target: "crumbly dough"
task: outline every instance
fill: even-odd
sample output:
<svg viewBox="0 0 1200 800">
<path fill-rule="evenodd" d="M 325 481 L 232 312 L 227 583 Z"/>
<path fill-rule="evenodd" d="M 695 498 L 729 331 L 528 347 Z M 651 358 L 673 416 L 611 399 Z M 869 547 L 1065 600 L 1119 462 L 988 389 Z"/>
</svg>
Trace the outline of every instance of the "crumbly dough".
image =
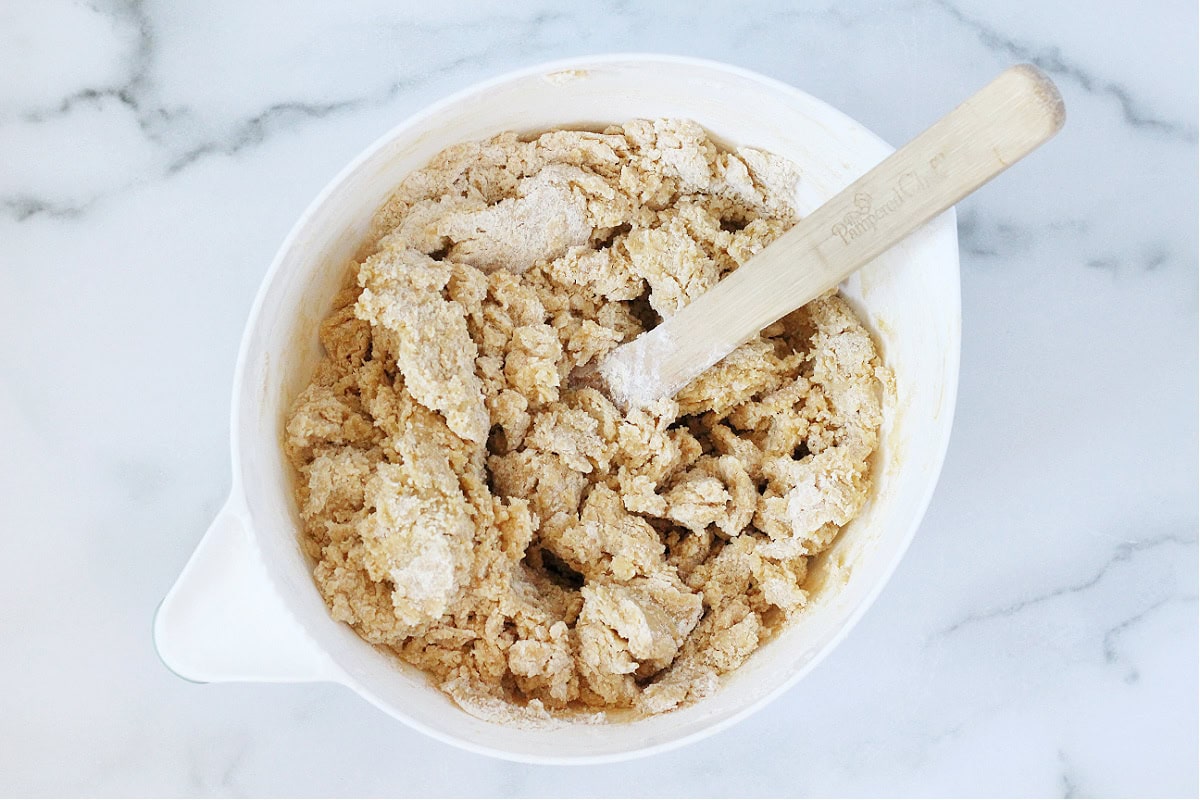
<svg viewBox="0 0 1200 800">
<path fill-rule="evenodd" d="M 296 494 L 315 579 L 335 618 L 425 671 L 466 709 L 489 718 L 519 712 L 539 718 L 605 711 L 657 714 L 703 698 L 806 605 L 806 568 L 863 506 L 881 419 L 882 368 L 872 339 L 846 303 L 834 294 L 817 300 L 764 331 L 670 399 L 624 416 L 594 388 L 568 388 L 567 374 L 675 313 L 786 230 L 796 217 L 791 202 L 798 174 L 787 161 L 760 150 L 723 150 L 693 121 L 639 120 L 600 132 L 559 130 L 527 140 L 510 133 L 449 148 L 404 181 L 377 214 L 348 286 L 319 330 L 326 354 L 286 424 L 286 451 L 299 476 Z"/>
</svg>

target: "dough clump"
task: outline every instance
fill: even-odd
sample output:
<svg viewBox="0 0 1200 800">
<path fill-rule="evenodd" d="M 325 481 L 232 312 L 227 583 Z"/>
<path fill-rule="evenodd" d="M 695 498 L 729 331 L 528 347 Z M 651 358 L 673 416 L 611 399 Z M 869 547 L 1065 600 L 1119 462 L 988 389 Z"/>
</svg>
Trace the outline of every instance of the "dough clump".
<svg viewBox="0 0 1200 800">
<path fill-rule="evenodd" d="M 703 698 L 806 605 L 808 564 L 861 509 L 869 489 L 869 460 L 878 443 L 883 372 L 874 342 L 848 305 L 835 294 L 818 299 L 762 332 L 670 399 L 624 416 L 599 391 L 567 386 L 568 373 L 669 317 L 783 233 L 797 219 L 791 202 L 799 174 L 788 161 L 756 149 L 723 150 L 693 121 L 638 120 L 598 132 L 563 129 L 525 140 L 512 133 L 451 147 L 404 180 L 373 220 L 370 235 L 319 334 L 326 354 L 286 420 L 286 452 L 298 475 L 296 496 L 316 582 L 334 617 L 427 673 L 468 711 L 493 718 L 544 718 L 617 711 L 653 715 Z"/>
</svg>

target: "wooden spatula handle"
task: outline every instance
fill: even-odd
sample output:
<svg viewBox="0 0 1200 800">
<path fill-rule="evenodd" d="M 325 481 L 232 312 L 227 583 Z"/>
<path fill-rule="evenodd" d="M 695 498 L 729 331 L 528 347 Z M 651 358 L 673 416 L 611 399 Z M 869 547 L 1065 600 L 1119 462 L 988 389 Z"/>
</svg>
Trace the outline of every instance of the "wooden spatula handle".
<svg viewBox="0 0 1200 800">
<path fill-rule="evenodd" d="M 625 398 L 628 405 L 641 405 L 655 398 L 636 396 L 640 388 L 656 396 L 671 396 L 701 372 L 770 324 L 840 283 L 856 270 L 1033 150 L 1060 130 L 1066 116 L 1061 97 L 1050 79 L 1030 64 L 1008 68 L 992 82 L 800 222 L 770 246 L 659 327 L 609 355 L 611 360 L 627 358 L 657 375 L 635 376 Z"/>
</svg>

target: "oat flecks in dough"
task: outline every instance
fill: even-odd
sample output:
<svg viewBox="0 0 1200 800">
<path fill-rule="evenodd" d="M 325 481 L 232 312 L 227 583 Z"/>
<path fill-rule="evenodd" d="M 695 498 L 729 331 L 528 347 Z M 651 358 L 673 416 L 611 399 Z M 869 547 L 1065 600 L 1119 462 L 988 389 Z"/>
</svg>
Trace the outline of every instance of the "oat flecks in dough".
<svg viewBox="0 0 1200 800">
<path fill-rule="evenodd" d="M 398 243 L 384 249 L 364 262 L 359 271 L 359 282 L 363 289 L 356 310 L 357 316 L 378 328 L 394 348 L 396 363 L 414 397 L 427 407 L 444 413 L 450 429 L 470 441 L 483 442 L 490 424 L 483 402 L 481 382 L 475 373 L 476 346 L 469 336 L 463 307 L 456 301 L 444 299 L 441 293 L 451 278 L 450 268 L 411 248 L 404 248 Z"/>
<path fill-rule="evenodd" d="M 287 420 L 285 449 L 298 474 L 297 499 L 316 581 L 335 618 L 429 673 L 469 713 L 519 726 L 610 711 L 657 714 L 705 697 L 807 604 L 807 565 L 863 507 L 881 419 L 881 364 L 870 336 L 842 299 L 826 295 L 770 327 L 670 398 L 625 415 L 595 389 L 570 387 L 567 375 L 671 315 L 785 232 L 795 219 L 791 201 L 798 171 L 780 158 L 756 149 L 721 150 L 695 122 L 641 119 L 603 132 L 556 131 L 525 142 L 512 133 L 452 147 L 404 180 L 376 215 L 348 286 L 319 332 L 327 355 Z"/>
<path fill-rule="evenodd" d="M 366 501 L 373 510 L 358 528 L 363 540 L 365 569 L 373 581 L 390 581 L 396 618 L 403 624 L 413 629 L 438 620 L 447 609 L 461 583 L 458 575 L 466 564 L 472 538 L 472 522 L 456 486 L 447 494 L 427 485 L 418 470 L 427 465 L 420 462 L 413 466 L 398 464 L 380 464 L 367 488 Z"/>
</svg>

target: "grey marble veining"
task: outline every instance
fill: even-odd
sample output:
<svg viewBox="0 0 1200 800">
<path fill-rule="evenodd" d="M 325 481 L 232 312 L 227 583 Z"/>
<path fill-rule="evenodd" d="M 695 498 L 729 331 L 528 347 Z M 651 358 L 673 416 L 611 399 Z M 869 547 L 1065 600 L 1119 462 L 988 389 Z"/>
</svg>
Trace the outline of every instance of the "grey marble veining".
<svg viewBox="0 0 1200 800">
<path fill-rule="evenodd" d="M 0 654 L 0 794 L 35 794 L 870 795 L 1194 795 L 1197 791 L 1197 13 L 1194 3 L 990 3 L 974 0 L 726 3 L 354 3 L 350 4 L 14 3 L 0 5 L 0 434 L 5 444 L 0 499 L 8 527 Z M 297 216 L 336 170 L 392 125 L 447 93 L 511 68 L 564 56 L 613 51 L 658 51 L 727 60 L 792 83 L 830 102 L 896 144 L 913 135 L 1012 61 L 1033 60 L 1061 84 L 1069 121 L 1057 140 L 959 206 L 964 305 L 963 366 L 955 431 L 939 488 L 912 549 L 875 606 L 837 651 L 769 709 L 709 740 L 666 755 L 613 767 L 535 769 L 453 751 L 399 725 L 337 686 L 187 685 L 158 664 L 148 635 L 153 611 L 229 490 L 227 399 L 241 326 L 267 262 Z"/>
</svg>

